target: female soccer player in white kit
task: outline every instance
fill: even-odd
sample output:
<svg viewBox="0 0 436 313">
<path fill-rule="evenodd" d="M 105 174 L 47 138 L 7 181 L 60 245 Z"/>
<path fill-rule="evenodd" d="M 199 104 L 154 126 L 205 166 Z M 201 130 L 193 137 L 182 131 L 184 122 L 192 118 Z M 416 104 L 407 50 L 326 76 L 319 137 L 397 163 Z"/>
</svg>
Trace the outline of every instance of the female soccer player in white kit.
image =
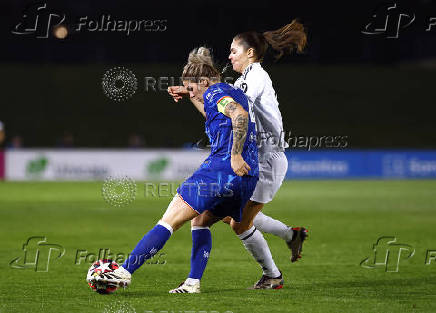
<svg viewBox="0 0 436 313">
<path fill-rule="evenodd" d="M 252 239 L 255 229 L 276 235 L 285 240 L 291 251 L 291 261 L 295 263 L 301 256 L 302 245 L 306 237 L 306 229 L 302 227 L 292 228 L 260 212 L 265 204 L 271 201 L 279 189 L 287 172 L 288 162 L 284 152 L 285 147 L 283 124 L 278 102 L 269 75 L 260 64 L 269 45 L 278 52 L 277 58 L 281 57 L 284 53 L 293 51 L 302 52 L 306 44 L 306 34 L 303 26 L 295 20 L 277 30 L 263 33 L 247 32 L 239 34 L 234 37 L 231 45 L 229 58 L 235 71 L 242 74 L 234 84 L 244 91 L 255 114 L 259 155 L 259 179 L 254 192 L 246 207 L 255 214 L 253 232 L 249 238 L 241 238 L 246 248 L 250 251 L 260 264 L 264 271 L 262 278 L 254 285 L 254 289 L 278 289 L 282 287 L 283 281 L 281 273 L 276 266 L 270 253 L 262 253 L 269 248 L 262 235 Z M 192 264 L 191 272 L 187 280 L 171 292 L 190 292 L 194 290 L 199 290 L 199 278 L 193 276 Z M 187 92 L 176 85 L 168 90 L 176 102 Z M 193 231 L 198 229 L 194 219 L 191 224 Z M 191 100 L 201 113 L 203 108 Z M 249 239 L 251 243 L 246 243 Z"/>
</svg>

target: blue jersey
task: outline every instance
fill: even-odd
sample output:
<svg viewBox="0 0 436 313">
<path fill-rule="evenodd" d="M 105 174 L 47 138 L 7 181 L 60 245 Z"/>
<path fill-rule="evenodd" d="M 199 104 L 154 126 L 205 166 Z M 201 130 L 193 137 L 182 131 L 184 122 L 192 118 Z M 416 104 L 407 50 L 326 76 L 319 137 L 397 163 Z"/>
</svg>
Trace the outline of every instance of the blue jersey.
<svg viewBox="0 0 436 313">
<path fill-rule="evenodd" d="M 226 104 L 232 101 L 239 103 L 248 113 L 249 120 L 246 138 L 243 148 L 242 156 L 244 160 L 251 168 L 248 175 L 253 176 L 258 176 L 258 151 L 256 141 L 256 129 L 254 116 L 249 106 L 248 101 L 244 93 L 239 89 L 225 83 L 218 83 L 209 87 L 203 95 L 204 101 L 204 109 L 206 114 L 205 131 L 211 144 L 211 153 L 208 159 L 214 164 L 213 167 L 218 170 L 231 168 L 230 163 L 232 146 L 233 142 L 232 123 L 231 118 L 224 115 L 224 109 Z"/>
<path fill-rule="evenodd" d="M 253 193 L 259 176 L 258 163 L 258 152 L 256 142 L 255 120 L 250 112 L 247 99 L 242 91 L 224 83 L 217 83 L 208 88 L 204 95 L 204 109 L 206 113 L 205 129 L 212 146 L 211 153 L 196 172 L 179 186 L 177 191 L 180 197 L 194 210 L 200 214 L 207 210 L 218 217 L 230 216 L 238 222 L 241 221 L 243 209 Z M 243 149 L 242 156 L 251 169 L 248 175 L 239 176 L 234 173 L 231 167 L 231 154 L 233 139 L 231 119 L 223 114 L 225 105 L 233 101 L 239 103 L 249 114 L 249 120 L 247 134 Z"/>
</svg>

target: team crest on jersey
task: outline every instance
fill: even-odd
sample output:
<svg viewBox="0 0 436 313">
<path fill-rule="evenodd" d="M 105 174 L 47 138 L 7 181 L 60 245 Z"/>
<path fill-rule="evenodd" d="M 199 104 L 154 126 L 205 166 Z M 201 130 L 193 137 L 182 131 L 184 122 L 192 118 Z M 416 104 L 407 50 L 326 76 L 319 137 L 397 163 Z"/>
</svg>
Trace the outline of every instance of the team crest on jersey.
<svg viewBox="0 0 436 313">
<path fill-rule="evenodd" d="M 206 94 L 206 98 L 209 102 L 210 101 L 212 97 L 221 92 L 223 91 L 219 88 L 216 88 L 215 90 L 208 92 L 207 96 Z"/>
</svg>

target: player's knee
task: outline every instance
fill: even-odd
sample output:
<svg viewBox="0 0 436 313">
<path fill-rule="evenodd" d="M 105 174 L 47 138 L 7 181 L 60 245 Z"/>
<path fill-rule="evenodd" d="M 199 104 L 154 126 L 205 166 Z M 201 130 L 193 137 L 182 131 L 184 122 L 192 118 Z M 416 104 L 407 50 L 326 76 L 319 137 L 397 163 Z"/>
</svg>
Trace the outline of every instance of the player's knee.
<svg viewBox="0 0 436 313">
<path fill-rule="evenodd" d="M 172 228 L 173 232 L 174 232 L 180 228 L 180 227 L 184 224 L 180 222 L 180 221 L 163 216 L 160 221 L 161 221 L 167 224 Z"/>
<path fill-rule="evenodd" d="M 239 227 L 239 223 L 237 223 L 232 219 L 231 218 L 230 226 L 235 233 L 238 234 Z"/>
<path fill-rule="evenodd" d="M 203 220 L 201 216 L 203 215 L 200 215 L 196 217 L 191 220 L 191 226 L 203 226 Z"/>
<path fill-rule="evenodd" d="M 230 216 L 228 216 L 224 218 L 223 217 L 222 222 L 223 222 L 227 224 L 230 224 L 232 219 Z"/>
<path fill-rule="evenodd" d="M 219 218 L 215 217 L 210 211 L 207 210 L 190 221 L 192 226 L 211 227 L 215 222 L 219 221 Z"/>
<path fill-rule="evenodd" d="M 258 206 L 263 207 L 264 205 L 264 203 L 258 202 L 253 200 L 249 200 L 247 203 L 247 207 L 249 205 L 255 207 L 260 207 Z"/>
<path fill-rule="evenodd" d="M 236 222 L 234 219 L 231 219 L 230 225 L 234 232 L 238 235 L 239 235 L 246 231 L 247 230 L 245 225 L 241 223 Z"/>
<path fill-rule="evenodd" d="M 163 216 L 162 216 L 161 220 L 169 225 L 173 228 L 173 231 L 175 231 L 185 224 L 185 222 L 189 221 L 196 217 L 198 214 L 190 207 L 179 197 L 174 197 Z"/>
</svg>

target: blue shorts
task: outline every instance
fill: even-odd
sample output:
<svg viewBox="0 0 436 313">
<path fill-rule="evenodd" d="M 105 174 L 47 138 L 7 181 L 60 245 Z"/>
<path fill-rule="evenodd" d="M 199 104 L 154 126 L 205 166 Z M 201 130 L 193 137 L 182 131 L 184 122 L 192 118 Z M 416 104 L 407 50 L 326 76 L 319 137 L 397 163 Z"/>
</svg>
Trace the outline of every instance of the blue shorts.
<svg viewBox="0 0 436 313">
<path fill-rule="evenodd" d="M 218 170 L 209 165 L 207 166 L 202 166 L 190 177 L 178 187 L 177 192 L 186 203 L 194 210 L 200 214 L 207 210 L 211 211 L 214 216 L 221 217 L 231 216 L 235 221 L 240 222 L 242 217 L 242 213 L 243 209 L 253 193 L 258 180 L 258 176 L 238 176 L 231 170 L 221 168 Z"/>
</svg>

